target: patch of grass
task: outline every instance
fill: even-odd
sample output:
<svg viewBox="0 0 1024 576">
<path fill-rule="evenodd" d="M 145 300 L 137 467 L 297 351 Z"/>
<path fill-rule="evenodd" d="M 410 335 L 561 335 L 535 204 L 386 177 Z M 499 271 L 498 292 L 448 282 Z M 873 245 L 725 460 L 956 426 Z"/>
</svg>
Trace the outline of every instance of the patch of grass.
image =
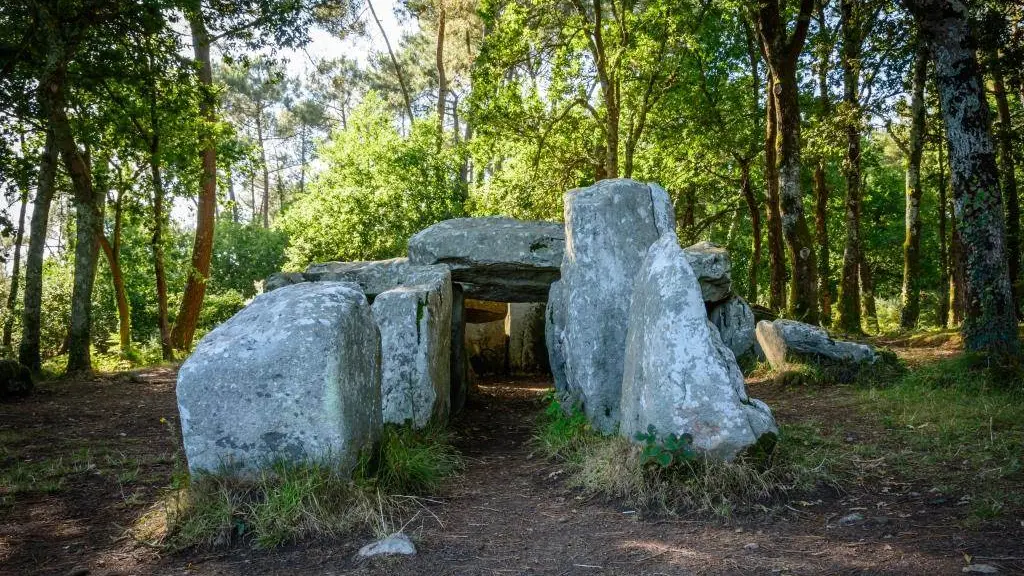
<svg viewBox="0 0 1024 576">
<path fill-rule="evenodd" d="M 310 537 L 335 537 L 354 530 L 369 529 L 379 536 L 386 536 L 400 525 L 396 519 L 408 515 L 417 495 L 435 491 L 444 480 L 462 468 L 462 456 L 450 445 L 448 435 L 440 427 L 417 432 L 407 427 L 387 426 L 378 447 L 365 453 L 351 474 L 326 461 L 298 463 L 275 462 L 253 477 L 245 478 L 229 474 L 205 474 L 189 479 L 183 472 L 174 475 L 177 488 L 170 489 L 166 498 L 140 518 L 132 532 L 136 538 L 151 544 L 161 544 L 175 550 L 192 547 L 221 547 L 240 542 L 263 550 Z"/>
<path fill-rule="evenodd" d="M 1024 478 L 1024 392 L 1023 379 L 1011 369 L 989 365 L 977 357 L 962 355 L 957 357 L 922 365 L 907 373 L 894 385 L 872 388 L 862 392 L 872 409 L 902 444 L 922 455 L 921 462 L 935 464 L 941 467 L 970 469 L 972 477 L 982 481 L 996 479 Z"/>
<path fill-rule="evenodd" d="M 820 436 L 809 426 L 783 427 L 774 450 L 771 454 L 741 456 L 728 463 L 699 456 L 692 460 L 682 460 L 668 468 L 644 464 L 643 447 L 618 436 L 603 436 L 594 431 L 577 411 L 566 414 L 555 399 L 551 398 L 547 409 L 539 420 L 536 442 L 544 452 L 562 462 L 570 485 L 590 494 L 621 500 L 631 506 L 658 513 L 687 513 L 723 516 L 766 509 L 796 495 L 810 493 L 821 488 L 838 489 L 838 480 L 831 470 L 839 454 L 834 444 Z"/>
</svg>

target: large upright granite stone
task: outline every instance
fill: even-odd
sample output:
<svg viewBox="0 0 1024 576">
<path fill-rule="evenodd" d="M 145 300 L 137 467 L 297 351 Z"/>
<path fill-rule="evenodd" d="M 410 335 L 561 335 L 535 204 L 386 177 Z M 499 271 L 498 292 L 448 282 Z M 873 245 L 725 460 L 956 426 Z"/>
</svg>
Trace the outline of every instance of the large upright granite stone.
<svg viewBox="0 0 1024 576">
<path fill-rule="evenodd" d="M 544 332 L 549 364 L 553 379 L 555 389 L 561 400 L 568 406 L 574 402 L 570 398 L 567 403 L 565 396 L 568 392 L 567 385 L 566 364 L 563 340 L 565 324 L 566 304 L 563 284 L 561 280 L 552 283 L 545 311 L 545 323 Z"/>
<path fill-rule="evenodd" d="M 381 387 L 383 420 L 387 423 L 409 423 L 416 428 L 422 428 L 432 421 L 443 422 L 448 418 L 450 405 L 452 285 L 449 272 L 442 267 L 435 267 L 432 274 L 421 274 L 416 284 L 400 286 L 383 292 L 376 296 L 371 306 L 381 334 L 382 374 Z"/>
<path fill-rule="evenodd" d="M 759 344 L 772 368 L 778 371 L 787 370 L 791 365 L 809 362 L 831 364 L 856 365 L 873 363 L 879 358 L 874 349 L 868 345 L 833 339 L 821 328 L 793 320 L 780 319 L 773 321 L 760 321 L 756 327 L 756 336 Z"/>
<path fill-rule="evenodd" d="M 350 283 L 308 282 L 283 287 L 257 297 L 248 306 L 206 335 L 178 372 L 177 395 L 184 446 L 190 470 L 251 472 L 276 460 L 299 461 L 329 458 L 348 471 L 356 464 L 360 452 L 377 441 L 381 424 L 380 373 L 380 336 L 370 308 L 359 286 Z"/>
<path fill-rule="evenodd" d="M 685 248 L 684 253 L 699 281 L 703 300 L 707 302 L 719 302 L 731 296 L 731 263 L 727 249 L 713 243 L 704 241 Z"/>
<path fill-rule="evenodd" d="M 753 351 L 755 340 L 755 319 L 752 309 L 742 297 L 734 296 L 712 307 L 708 315 L 709 320 L 716 326 L 722 340 L 733 352 L 737 359 Z"/>
<path fill-rule="evenodd" d="M 579 399 L 586 414 L 597 429 L 605 433 L 612 432 L 619 421 L 619 406 L 626 336 L 629 320 L 629 308 L 636 274 L 650 246 L 664 233 L 674 230 L 672 205 L 665 191 L 655 184 L 645 184 L 627 179 L 602 180 L 593 186 L 567 192 L 564 199 L 565 213 L 566 247 L 562 268 L 562 288 L 565 292 L 565 327 L 563 335 L 568 395 Z"/>
<path fill-rule="evenodd" d="M 535 374 L 548 372 L 549 366 L 545 340 L 545 303 L 511 303 L 509 307 L 509 312 L 506 322 L 506 331 L 509 337 L 508 353 L 510 371 L 514 374 Z"/>
<path fill-rule="evenodd" d="M 565 238 L 562 224 L 552 222 L 524 221 L 502 217 L 458 218 L 437 223 L 410 237 L 408 248 L 409 262 L 416 265 L 445 264 L 451 269 L 453 281 L 462 285 L 467 298 L 510 302 L 533 302 L 546 300 L 549 285 L 558 278 L 564 250 Z"/>
<path fill-rule="evenodd" d="M 631 307 L 621 394 L 621 434 L 632 441 L 638 432 L 646 433 L 652 424 L 659 436 L 691 434 L 694 447 L 713 457 L 728 460 L 755 444 L 766 434 L 777 435 L 777 429 L 770 410 L 761 402 L 747 397 L 743 377 L 732 352 L 725 346 L 714 326 L 708 321 L 698 282 L 674 234 L 669 232 L 651 247 L 637 276 Z"/>
</svg>

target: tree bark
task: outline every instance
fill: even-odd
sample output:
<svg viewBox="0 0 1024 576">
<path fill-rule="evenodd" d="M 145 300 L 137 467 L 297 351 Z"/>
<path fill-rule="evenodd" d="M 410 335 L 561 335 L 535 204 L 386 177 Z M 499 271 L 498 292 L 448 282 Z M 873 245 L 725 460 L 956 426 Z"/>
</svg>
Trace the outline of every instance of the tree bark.
<svg viewBox="0 0 1024 576">
<path fill-rule="evenodd" d="M 114 225 L 112 233 L 112 241 L 109 241 L 104 233 L 100 233 L 98 239 L 100 246 L 107 260 L 111 273 L 112 282 L 115 293 L 115 299 L 118 312 L 119 334 L 119 344 L 122 354 L 131 350 L 131 329 L 130 306 L 123 274 L 120 263 L 121 234 L 123 201 L 124 194 L 123 189 L 119 189 L 114 204 Z"/>
<path fill-rule="evenodd" d="M 920 41 L 915 57 L 913 71 L 911 105 L 911 124 L 909 137 L 905 188 L 906 196 L 905 219 L 904 266 L 902 294 L 901 327 L 908 330 L 917 326 L 920 310 L 920 286 L 921 262 L 920 243 L 921 229 L 920 206 L 923 190 L 921 179 L 921 163 L 924 145 L 925 125 L 925 111 L 924 94 L 927 77 L 927 48 Z"/>
<path fill-rule="evenodd" d="M 1020 347 L 1010 279 L 1007 263 L 1006 226 L 994 145 L 989 129 L 989 112 L 976 58 L 974 40 L 969 29 L 967 9 L 961 2 L 952 0 L 903 0 L 914 16 L 932 52 L 948 140 L 955 212 L 966 269 L 966 315 L 962 330 L 966 350 L 1001 357 L 1019 354 Z"/>
<path fill-rule="evenodd" d="M 437 102 L 438 132 L 439 137 L 443 142 L 445 112 L 446 108 L 446 101 L 447 81 L 445 73 L 444 56 L 444 50 L 446 19 L 446 12 L 442 0 L 439 4 L 438 11 L 438 26 L 436 38 L 436 51 L 435 56 L 438 79 L 438 98 Z M 458 134 L 457 126 L 454 133 Z"/>
<path fill-rule="evenodd" d="M 786 274 L 779 197 L 777 161 L 777 140 L 778 134 L 774 78 L 769 72 L 767 83 L 766 101 L 765 174 L 767 197 L 766 213 L 768 229 L 770 276 L 769 308 L 776 312 L 780 312 L 786 307 L 785 286 Z"/>
<path fill-rule="evenodd" d="M 831 324 L 831 285 L 830 254 L 827 222 L 829 193 L 826 177 L 826 167 L 824 158 L 819 158 L 816 164 L 813 178 L 816 203 L 815 208 L 815 238 L 818 248 L 818 294 L 822 325 Z M 832 47 L 830 39 L 824 35 L 827 28 L 825 9 L 827 2 L 823 1 L 818 4 L 817 16 L 819 33 L 822 37 L 819 48 L 817 69 L 819 97 L 819 117 L 822 122 L 827 122 L 832 110 L 832 105 L 828 87 L 828 77 Z"/>
<path fill-rule="evenodd" d="M 181 304 L 171 336 L 174 347 L 180 350 L 188 350 L 191 346 L 205 293 L 212 255 L 217 201 L 216 190 L 217 173 L 216 166 L 216 143 L 213 135 L 208 133 L 201 153 L 202 175 L 198 206 L 196 230 L 191 259 L 191 267 L 185 287 Z M 198 76 L 200 84 L 204 89 L 203 97 L 200 101 L 200 112 L 209 129 L 216 121 L 216 115 L 210 53 L 210 37 L 200 7 L 188 15 L 191 30 L 195 59 L 199 65 Z"/>
<path fill-rule="evenodd" d="M 860 106 L 858 89 L 860 77 L 860 56 L 862 41 L 859 24 L 855 11 L 854 0 L 841 0 L 841 23 L 843 39 L 841 62 L 844 80 L 844 102 L 849 106 L 851 115 L 845 127 L 847 143 L 844 170 L 846 193 L 845 205 L 846 237 L 839 295 L 839 313 L 838 328 L 847 333 L 858 333 L 862 331 L 861 318 L 860 270 L 863 258 L 860 234 L 861 161 Z"/>
<path fill-rule="evenodd" d="M 41 354 L 40 347 L 41 328 L 42 274 L 48 223 L 48 217 L 54 193 L 58 159 L 58 152 L 53 132 L 48 128 L 44 147 L 41 157 L 35 196 L 33 200 L 33 212 L 30 224 L 29 241 L 25 267 L 25 282 L 22 318 L 22 337 L 19 347 L 18 359 L 21 363 L 36 372 L 41 369 Z"/>
<path fill-rule="evenodd" d="M 946 169 L 944 153 L 945 147 L 941 142 L 938 147 L 938 213 L 939 257 L 939 270 L 940 274 L 939 283 L 937 318 L 940 328 L 946 328 L 949 323 L 950 295 L 950 264 L 947 223 L 947 186 Z"/>
<path fill-rule="evenodd" d="M 779 201 L 782 229 L 792 266 L 792 279 L 790 285 L 789 312 L 794 318 L 816 325 L 819 319 L 817 289 L 817 260 L 809 228 L 804 213 L 800 176 L 801 172 L 800 144 L 801 122 L 797 76 L 799 57 L 806 37 L 814 0 L 801 0 L 796 23 L 792 34 L 787 34 L 787 29 L 778 0 L 761 0 L 758 4 L 758 30 L 775 82 L 774 88 L 778 120 L 778 157 Z"/>
<path fill-rule="evenodd" d="M 874 284 L 872 270 L 865 254 L 862 250 L 860 253 L 861 259 L 859 265 L 859 274 L 864 311 L 869 331 L 876 334 L 879 332 L 879 328 L 874 291 Z"/>
<path fill-rule="evenodd" d="M 6 307 L 7 312 L 3 328 L 2 339 L 3 348 L 9 350 L 11 347 L 15 312 L 18 298 L 18 291 L 21 269 L 21 250 L 24 237 L 24 231 L 28 198 L 28 182 L 23 182 L 21 186 L 21 203 L 17 228 L 14 241 L 14 250 L 10 286 Z"/>
<path fill-rule="evenodd" d="M 748 270 L 748 285 L 747 298 L 750 303 L 756 304 L 758 296 L 758 273 L 760 266 L 762 237 L 760 211 L 751 181 L 750 166 L 751 159 L 746 159 L 741 165 L 741 189 L 750 214 L 752 231 L 752 253 Z"/>
<path fill-rule="evenodd" d="M 1021 235 L 1020 208 L 1015 171 L 1014 146 L 1015 137 L 1003 73 L 1003 59 L 1001 54 L 995 52 L 992 56 L 991 72 L 993 80 L 993 93 L 996 104 L 998 122 L 996 131 L 1000 172 L 1002 176 L 1002 187 L 1006 205 L 1006 239 L 1008 270 L 1013 295 L 1014 309 L 1017 319 L 1021 318 L 1021 302 L 1022 298 L 1020 278 L 1021 262 Z"/>
<path fill-rule="evenodd" d="M 153 227 L 151 242 L 157 294 L 157 316 L 160 335 L 162 356 L 164 360 L 170 361 L 174 359 L 174 355 L 168 316 L 168 294 L 164 261 L 163 242 L 163 232 L 165 225 L 164 204 L 164 192 L 159 157 L 159 142 L 158 137 L 154 135 L 150 158 L 151 177 L 153 188 Z"/>
</svg>

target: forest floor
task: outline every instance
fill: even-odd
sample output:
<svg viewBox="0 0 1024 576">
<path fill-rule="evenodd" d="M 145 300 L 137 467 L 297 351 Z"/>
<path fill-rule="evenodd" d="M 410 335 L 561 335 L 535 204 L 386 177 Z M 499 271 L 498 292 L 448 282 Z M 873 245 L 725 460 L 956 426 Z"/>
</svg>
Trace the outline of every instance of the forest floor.
<svg viewBox="0 0 1024 576">
<path fill-rule="evenodd" d="M 245 547 L 173 554 L 135 541 L 127 530 L 167 491 L 180 467 L 173 368 L 156 369 L 44 383 L 32 398 L 0 407 L 0 574 L 108 575 L 147 574 L 261 574 L 582 575 L 635 574 L 959 574 L 969 562 L 991 566 L 1003 574 L 1024 573 L 1024 505 L 1011 495 L 1024 492 L 1022 474 L 982 481 L 966 459 L 960 465 L 922 453 L 903 421 L 883 414 L 872 394 L 854 387 L 783 386 L 766 379 L 748 381 L 751 396 L 762 398 L 772 407 L 781 425 L 810 427 L 838 448 L 842 465 L 851 470 L 840 491 L 819 490 L 760 513 L 728 517 L 646 516 L 619 503 L 586 496 L 566 485 L 560 464 L 537 454 L 532 437 L 548 381 L 524 379 L 486 382 L 454 424 L 455 442 L 467 461 L 466 470 L 421 504 L 419 514 L 392 522 L 412 536 L 420 552 L 415 556 L 355 562 L 354 552 L 374 537 L 361 533 L 342 540 L 314 541 L 262 553 Z M 914 366 L 956 353 L 940 344 L 898 342 L 896 351 Z M 986 435 L 1003 433 L 990 420 Z M 1015 424 L 1010 442 L 1023 441 Z M 861 520 L 838 521 L 855 513 Z"/>
</svg>

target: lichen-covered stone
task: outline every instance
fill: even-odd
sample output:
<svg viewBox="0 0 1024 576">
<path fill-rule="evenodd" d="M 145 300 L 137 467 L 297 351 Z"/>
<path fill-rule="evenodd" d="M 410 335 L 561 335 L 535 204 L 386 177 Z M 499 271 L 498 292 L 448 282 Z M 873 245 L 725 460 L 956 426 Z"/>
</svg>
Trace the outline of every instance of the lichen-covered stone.
<svg viewBox="0 0 1024 576">
<path fill-rule="evenodd" d="M 545 341 L 545 303 L 511 303 L 509 307 L 509 312 L 506 322 L 506 331 L 509 337 L 509 369 L 514 374 L 530 374 L 545 373 L 549 370 L 549 366 Z"/>
<path fill-rule="evenodd" d="M 731 295 L 731 263 L 727 249 L 710 242 L 701 242 L 685 248 L 684 253 L 700 284 L 703 300 L 710 303 L 722 301 Z"/>
<path fill-rule="evenodd" d="M 296 272 L 277 272 L 269 276 L 264 282 L 263 291 L 269 292 L 285 286 L 305 282 L 306 278 L 302 273 Z"/>
<path fill-rule="evenodd" d="M 353 282 L 359 285 L 363 291 L 368 297 L 373 298 L 379 294 L 402 285 L 416 284 L 418 279 L 411 277 L 417 271 L 416 267 L 410 266 L 407 258 L 395 258 L 390 260 L 346 262 L 330 262 L 313 264 L 308 267 L 304 275 L 306 281 L 336 281 Z"/>
<path fill-rule="evenodd" d="M 781 371 L 789 369 L 791 364 L 813 363 L 857 365 L 874 363 L 879 358 L 874 349 L 869 345 L 833 339 L 821 328 L 797 321 L 781 319 L 770 322 L 766 321 L 757 322 L 756 331 L 756 338 L 765 356 L 774 370 Z"/>
<path fill-rule="evenodd" d="M 476 375 L 504 374 L 508 372 L 508 339 L 505 329 L 505 320 L 501 319 L 491 322 L 466 324 L 465 331 L 465 350 L 469 364 Z"/>
<path fill-rule="evenodd" d="M 621 414 L 620 433 L 630 440 L 653 425 L 659 436 L 690 434 L 694 447 L 713 457 L 728 460 L 757 443 L 765 435 L 777 435 L 777 429 L 770 410 L 762 402 L 748 398 L 743 377 L 733 354 L 723 342 L 714 326 L 708 321 L 698 282 L 674 234 L 669 233 L 651 247 L 637 276 L 630 311 L 621 394 Z"/>
<path fill-rule="evenodd" d="M 618 423 L 626 334 L 629 322 L 629 308 L 636 274 L 649 247 L 664 233 L 674 230 L 672 205 L 665 191 L 655 184 L 649 185 L 627 179 L 602 180 L 591 187 L 568 191 L 564 198 L 566 242 L 565 256 L 562 262 L 562 288 L 565 292 L 565 326 L 562 337 L 566 363 L 566 394 L 582 401 L 584 411 L 598 430 L 609 434 Z"/>
<path fill-rule="evenodd" d="M 422 428 L 432 421 L 444 422 L 449 415 L 450 399 L 450 387 L 452 288 L 449 272 L 441 267 L 431 267 L 436 269 L 433 274 L 421 274 L 416 284 L 402 286 L 385 291 L 375 297 L 372 308 L 381 336 L 381 364 L 382 370 L 381 389 L 383 421 L 387 423 L 409 423 L 416 428 Z"/>
<path fill-rule="evenodd" d="M 329 458 L 347 470 L 354 466 L 360 452 L 378 440 L 381 423 L 380 378 L 380 336 L 370 308 L 359 286 L 350 283 L 308 282 L 286 286 L 256 297 L 252 303 L 205 336 L 178 372 L 177 397 L 185 450 L 190 470 L 251 472 L 275 460 L 300 461 Z"/>
<path fill-rule="evenodd" d="M 559 277 L 565 242 L 563 226 L 554 222 L 524 221 L 501 217 L 461 218 L 443 221 L 426 228 L 410 238 L 408 246 L 409 262 L 418 265 L 445 264 L 451 269 L 453 281 L 463 286 L 467 298 L 508 302 L 533 302 L 546 300 L 549 285 Z"/>
<path fill-rule="evenodd" d="M 737 359 L 753 352 L 755 341 L 755 321 L 753 311 L 744 299 L 738 296 L 732 297 L 712 307 L 708 317 L 718 330 L 722 340 L 732 351 Z"/>
<path fill-rule="evenodd" d="M 545 312 L 545 342 L 548 354 L 549 365 L 552 375 L 555 388 L 562 400 L 566 400 L 564 395 L 568 392 L 567 387 L 566 365 L 563 340 L 563 335 L 565 324 L 565 295 L 562 281 L 558 280 L 551 285 Z M 571 400 L 565 404 L 572 405 Z"/>
</svg>

